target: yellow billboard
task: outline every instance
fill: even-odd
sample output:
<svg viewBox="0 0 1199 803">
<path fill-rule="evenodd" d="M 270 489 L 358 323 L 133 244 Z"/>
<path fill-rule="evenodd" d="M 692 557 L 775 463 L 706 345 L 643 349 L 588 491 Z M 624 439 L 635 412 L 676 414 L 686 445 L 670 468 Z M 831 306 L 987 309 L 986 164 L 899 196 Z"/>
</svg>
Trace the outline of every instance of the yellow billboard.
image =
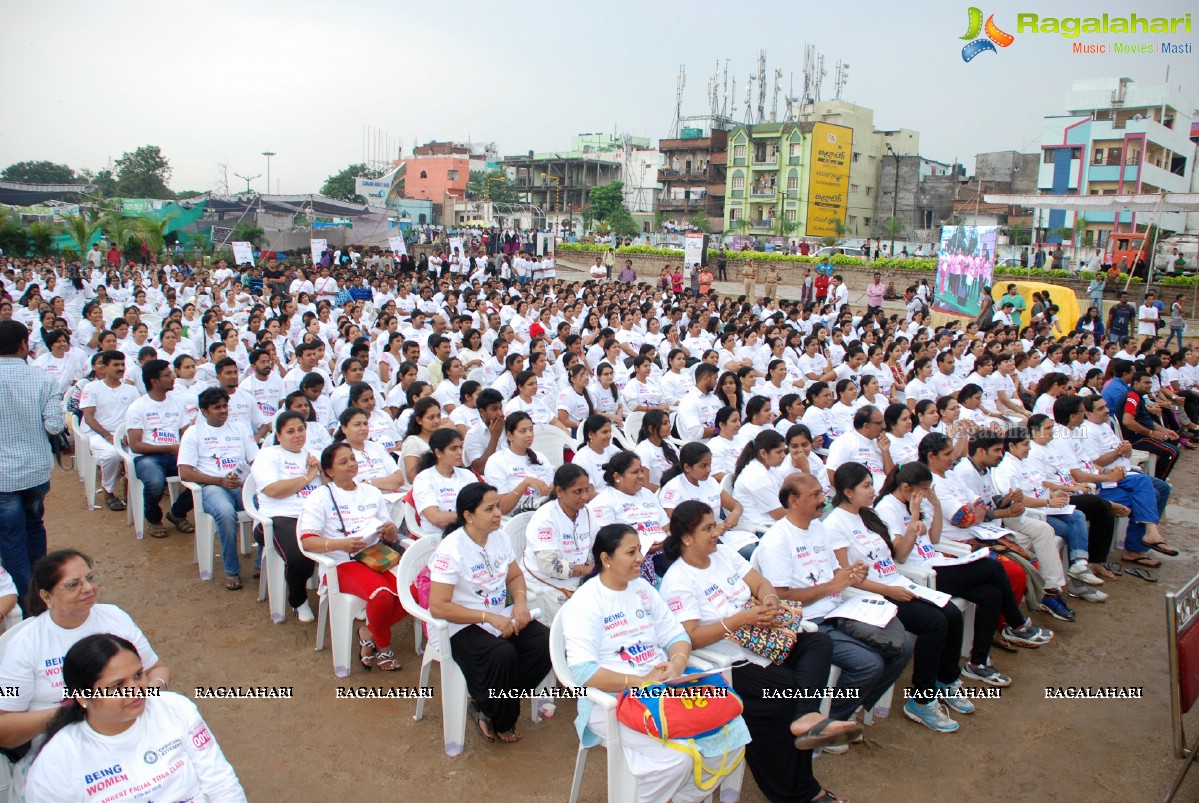
<svg viewBox="0 0 1199 803">
<path fill-rule="evenodd" d="M 834 220 L 845 224 L 850 182 L 853 130 L 848 127 L 821 122 L 816 122 L 810 137 L 810 149 L 808 165 L 806 228 L 805 234 L 809 236 L 838 236 Z"/>
</svg>

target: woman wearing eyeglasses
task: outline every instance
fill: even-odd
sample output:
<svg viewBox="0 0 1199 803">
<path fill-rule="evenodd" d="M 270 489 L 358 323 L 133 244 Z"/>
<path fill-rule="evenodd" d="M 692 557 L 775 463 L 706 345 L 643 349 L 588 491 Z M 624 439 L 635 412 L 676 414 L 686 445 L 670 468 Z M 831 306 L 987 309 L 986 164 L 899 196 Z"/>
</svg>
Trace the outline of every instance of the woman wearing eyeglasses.
<svg viewBox="0 0 1199 803">
<path fill-rule="evenodd" d="M 161 662 L 142 632 L 127 613 L 114 605 L 98 604 L 98 578 L 90 558 L 77 550 L 67 549 L 49 553 L 34 564 L 31 594 L 25 605 L 34 622 L 10 636 L 0 660 L 0 686 L 17 690 L 15 694 L 0 696 L 0 746 L 12 756 L 25 756 L 34 737 L 43 732 L 62 702 L 63 677 L 62 670 L 63 659 L 70 647 L 84 637 L 97 633 L 110 633 L 121 636 L 136 646 L 150 687 L 166 688 L 172 674 Z M 24 773 L 22 768 L 14 768 L 14 786 Z"/>
</svg>

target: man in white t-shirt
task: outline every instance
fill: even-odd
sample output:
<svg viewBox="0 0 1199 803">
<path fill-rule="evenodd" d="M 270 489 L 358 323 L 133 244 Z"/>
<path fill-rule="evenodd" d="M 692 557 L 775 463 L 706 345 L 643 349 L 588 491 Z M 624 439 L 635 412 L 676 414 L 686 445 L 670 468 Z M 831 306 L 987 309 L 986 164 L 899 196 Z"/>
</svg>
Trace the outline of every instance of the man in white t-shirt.
<svg viewBox="0 0 1199 803">
<path fill-rule="evenodd" d="M 101 470 L 101 482 L 105 497 L 105 504 L 111 511 L 122 511 L 127 505 L 115 495 L 116 481 L 123 461 L 113 442 L 113 433 L 124 423 L 126 411 L 140 395 L 136 389 L 123 382 L 125 367 L 125 355 L 116 350 L 103 353 L 98 362 L 104 366 L 105 374 L 103 379 L 94 380 L 85 386 L 80 401 L 83 433 L 88 436 L 90 450 Z"/>
<path fill-rule="evenodd" d="M 259 450 L 248 430 L 237 424 L 228 422 L 229 395 L 221 388 L 208 388 L 199 395 L 200 418 L 183 435 L 177 459 L 181 480 L 201 485 L 201 505 L 203 510 L 215 519 L 226 579 L 225 586 L 229 591 L 241 589 L 237 535 L 239 523 L 238 515 L 243 509 L 241 489 L 252 462 Z"/>
<path fill-rule="evenodd" d="M 716 435 L 715 418 L 722 404 L 712 391 L 716 386 L 719 369 L 709 363 L 701 363 L 695 366 L 694 385 L 679 403 L 676 425 L 680 436 L 686 440 L 706 440 Z"/>
<path fill-rule="evenodd" d="M 866 405 L 855 411 L 853 421 L 854 431 L 836 438 L 829 449 L 826 466 L 831 484 L 837 469 L 845 463 L 859 463 L 866 466 L 870 471 L 876 495 L 881 489 L 886 476 L 891 471 L 893 464 L 889 449 L 889 438 L 883 437 L 884 427 L 883 413 L 872 405 Z"/>
<path fill-rule="evenodd" d="M 168 478 L 178 476 L 177 458 L 181 437 L 188 424 L 185 407 L 171 392 L 174 387 L 175 377 L 169 362 L 152 358 L 142 366 L 141 375 L 147 392 L 130 405 L 125 415 L 129 448 L 134 455 L 134 469 L 143 486 L 143 500 L 127 500 L 128 504 L 144 503 L 144 521 L 149 534 L 156 538 L 164 538 L 168 534 L 162 523 L 161 500 L 167 489 Z M 195 530 L 185 517 L 194 505 L 190 492 L 182 490 L 175 499 L 166 517 L 180 532 L 190 533 Z"/>
<path fill-rule="evenodd" d="M 859 704 L 870 710 L 904 670 L 915 646 L 910 636 L 905 637 L 904 648 L 898 657 L 888 658 L 833 626 L 825 617 L 842 603 L 841 593 L 851 586 L 857 586 L 867 577 L 868 567 L 860 561 L 841 569 L 819 518 L 825 503 L 824 491 L 816 478 L 809 474 L 796 472 L 787 477 L 780 488 L 779 500 L 786 514 L 764 533 L 752 559 L 753 566 L 776 588 L 781 599 L 796 602 L 804 606 L 804 619 L 815 623 L 833 642 L 832 663 L 841 669 L 838 689 L 856 689 L 859 693 L 847 699 L 835 698 L 828 715 L 833 720 L 849 719 Z"/>
</svg>

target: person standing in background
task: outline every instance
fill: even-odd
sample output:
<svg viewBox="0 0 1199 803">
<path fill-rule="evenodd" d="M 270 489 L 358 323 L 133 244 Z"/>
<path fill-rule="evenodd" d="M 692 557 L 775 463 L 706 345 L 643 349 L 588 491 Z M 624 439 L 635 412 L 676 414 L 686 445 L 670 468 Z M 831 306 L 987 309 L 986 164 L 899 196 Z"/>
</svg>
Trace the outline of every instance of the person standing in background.
<svg viewBox="0 0 1199 803">
<path fill-rule="evenodd" d="M 743 288 L 746 300 L 752 302 L 756 297 L 757 268 L 752 261 L 747 260 L 742 268 Z"/>
<path fill-rule="evenodd" d="M 5 469 L 0 475 L 0 561 L 11 576 L 18 590 L 28 590 L 33 564 L 46 554 L 46 532 L 44 522 L 44 498 L 49 490 L 53 458 L 48 436 L 63 432 L 65 424 L 61 397 L 55 393 L 54 381 L 48 375 L 31 367 L 26 360 L 29 353 L 29 331 L 22 323 L 10 320 L 0 322 L 0 463 Z M 26 602 L 22 595 L 20 601 L 23 610 Z"/>
<path fill-rule="evenodd" d="M 781 280 L 781 275 L 776 264 L 771 263 L 766 268 L 764 293 L 767 298 L 776 299 L 778 287 Z"/>
<path fill-rule="evenodd" d="M 717 276 L 720 281 L 727 281 L 727 253 L 723 248 L 718 252 L 717 259 Z"/>
</svg>

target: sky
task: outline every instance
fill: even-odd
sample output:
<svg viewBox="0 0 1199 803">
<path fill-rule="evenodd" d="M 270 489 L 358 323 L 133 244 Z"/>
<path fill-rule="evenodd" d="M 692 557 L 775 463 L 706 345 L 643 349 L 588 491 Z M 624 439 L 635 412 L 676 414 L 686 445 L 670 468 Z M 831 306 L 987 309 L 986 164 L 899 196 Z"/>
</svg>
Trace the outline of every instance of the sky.
<svg viewBox="0 0 1199 803">
<path fill-rule="evenodd" d="M 970 2 L 852 0 L 745 4 L 702 0 L 575 4 L 546 1 L 415 3 L 404 0 L 142 2 L 138 0 L 27 2 L 0 0 L 0 76 L 0 167 L 23 160 L 45 160 L 96 170 L 143 144 L 159 145 L 171 163 L 173 190 L 220 188 L 224 163 L 230 190 L 244 190 L 247 175 L 256 191 L 267 191 L 265 150 L 271 150 L 271 189 L 287 193 L 317 192 L 325 177 L 363 159 L 363 128 L 384 132 L 405 151 L 428 140 L 495 142 L 501 154 L 564 150 L 578 132 L 615 131 L 657 140 L 671 131 L 679 66 L 687 65 L 683 115 L 706 113 L 705 88 L 719 61 L 737 81 L 738 107 L 760 50 L 766 50 L 768 80 L 781 68 L 784 95 L 793 73 L 799 91 L 805 42 L 814 44 L 826 58 L 822 98 L 831 98 L 836 61 L 850 64 L 842 99 L 875 109 L 875 127 L 919 130 L 922 156 L 972 167 L 975 152 L 1037 149 L 1043 116 L 1065 113 L 1065 95 L 1074 79 L 1127 77 L 1147 86 L 1168 82 L 1199 104 L 1199 8 L 1186 0 L 1102 3 L 1050 0 L 1004 2 L 995 23 L 1016 37 L 1012 45 L 962 61 Z M 1193 15 L 1190 35 L 1088 35 L 1072 41 L 1054 33 L 1016 34 L 1016 12 L 1050 18 L 1135 13 L 1144 17 Z M 1190 55 L 1072 54 L 1071 42 L 1190 43 Z"/>
</svg>

